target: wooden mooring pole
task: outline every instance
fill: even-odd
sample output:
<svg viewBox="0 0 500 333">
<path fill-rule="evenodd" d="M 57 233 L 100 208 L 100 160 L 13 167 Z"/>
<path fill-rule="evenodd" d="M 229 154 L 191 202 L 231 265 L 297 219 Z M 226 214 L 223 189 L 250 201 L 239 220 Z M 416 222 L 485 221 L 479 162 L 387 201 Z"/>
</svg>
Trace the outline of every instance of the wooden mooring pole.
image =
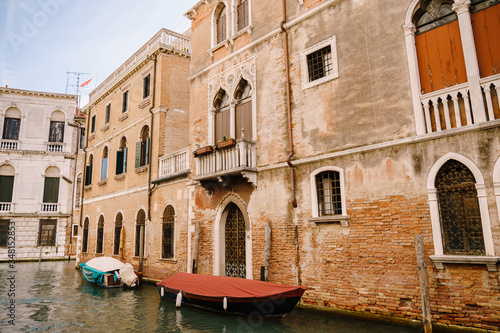
<svg viewBox="0 0 500 333">
<path fill-rule="evenodd" d="M 428 284 L 427 268 L 426 268 L 424 247 L 422 235 L 415 235 L 415 246 L 417 263 L 419 275 L 419 282 L 420 286 L 422 307 L 422 311 L 424 330 L 425 333 L 432 333 L 431 313 L 430 308 L 430 298 Z"/>
</svg>

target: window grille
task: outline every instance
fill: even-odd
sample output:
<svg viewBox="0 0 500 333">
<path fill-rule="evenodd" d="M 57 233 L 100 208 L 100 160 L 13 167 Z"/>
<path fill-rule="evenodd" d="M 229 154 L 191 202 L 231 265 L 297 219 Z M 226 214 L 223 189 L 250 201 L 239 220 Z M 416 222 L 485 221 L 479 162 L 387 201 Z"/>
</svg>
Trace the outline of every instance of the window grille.
<svg viewBox="0 0 500 333">
<path fill-rule="evenodd" d="M 39 229 L 38 242 L 38 246 L 55 246 L 56 240 L 56 233 L 57 221 L 52 219 L 42 219 L 44 220 L 40 220 Z"/>
<path fill-rule="evenodd" d="M 316 175 L 316 181 L 318 204 L 318 210 L 319 216 L 338 215 L 342 215 L 341 189 L 340 184 L 340 177 L 339 172 L 333 171 L 327 171 Z"/>
<path fill-rule="evenodd" d="M 8 230 L 9 220 L 2 219 L 1 221 L 0 219 L 0 247 L 7 247 L 8 234 Z"/>
<path fill-rule="evenodd" d="M 455 160 L 450 160 L 442 166 L 436 177 L 435 184 L 437 190 L 440 214 L 444 253 L 450 255 L 485 255 L 485 250 L 484 241 L 477 191 L 475 185 L 476 181 L 471 171 L 463 164 Z"/>
<path fill-rule="evenodd" d="M 227 215 L 225 227 L 225 272 L 226 276 L 246 278 L 245 229 L 245 223 L 243 215 L 240 209 L 236 205 L 232 204 Z"/>
<path fill-rule="evenodd" d="M 309 78 L 309 82 L 311 82 L 324 77 L 330 74 L 332 70 L 332 59 L 331 46 L 329 45 L 325 47 L 318 50 L 307 55 L 307 61 Z"/>
<path fill-rule="evenodd" d="M 175 212 L 172 206 L 168 206 L 165 210 L 163 215 L 162 232 L 162 258 L 174 258 L 174 242 Z"/>
</svg>

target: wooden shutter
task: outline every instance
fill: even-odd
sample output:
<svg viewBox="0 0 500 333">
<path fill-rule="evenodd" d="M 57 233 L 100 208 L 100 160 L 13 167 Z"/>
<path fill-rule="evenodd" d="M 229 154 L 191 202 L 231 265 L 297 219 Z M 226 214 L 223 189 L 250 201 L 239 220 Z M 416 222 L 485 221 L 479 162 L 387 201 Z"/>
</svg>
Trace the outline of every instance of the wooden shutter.
<svg viewBox="0 0 500 333">
<path fill-rule="evenodd" d="M 87 165 L 85 169 L 85 185 L 91 185 L 92 181 L 92 165 Z"/>
<path fill-rule="evenodd" d="M 238 12 L 237 14 L 238 16 L 238 30 L 241 30 L 248 26 L 249 19 L 248 2 L 249 1 L 245 0 L 240 3 L 237 8 Z"/>
<path fill-rule="evenodd" d="M 0 202 L 12 202 L 13 185 L 14 181 L 14 176 L 0 176 Z"/>
<path fill-rule="evenodd" d="M 216 115 L 216 123 L 215 134 L 216 142 L 223 140 L 224 135 L 227 139 L 230 135 L 230 114 L 229 109 L 225 109 L 225 110 L 217 112 Z"/>
<path fill-rule="evenodd" d="M 142 141 L 138 141 L 140 142 L 136 142 L 135 160 L 135 168 L 139 168 L 141 165 L 141 157 L 142 145 Z"/>
<path fill-rule="evenodd" d="M 245 134 L 245 138 L 250 139 L 252 138 L 252 103 L 253 102 L 249 101 L 242 104 L 236 105 L 236 139 L 241 138 L 241 129 L 243 129 Z"/>
<path fill-rule="evenodd" d="M 462 83 L 467 82 L 467 77 L 458 21 L 454 21 L 445 25 L 418 35 L 415 38 L 422 93 L 424 94 Z"/>
<path fill-rule="evenodd" d="M 123 164 L 124 152 L 122 151 L 117 151 L 116 158 L 116 175 L 122 174 L 124 172 L 123 169 Z"/>
<path fill-rule="evenodd" d="M 43 200 L 44 203 L 56 203 L 58 202 L 59 182 L 59 177 L 45 177 L 44 191 Z"/>
<path fill-rule="evenodd" d="M 220 15 L 217 21 L 217 43 L 221 43 L 222 41 L 226 40 L 226 15 L 225 13 Z"/>
<path fill-rule="evenodd" d="M 500 73 L 500 4 L 495 5 L 475 13 L 471 16 L 472 24 L 480 74 L 481 79 L 482 78 L 490 76 Z"/>
</svg>

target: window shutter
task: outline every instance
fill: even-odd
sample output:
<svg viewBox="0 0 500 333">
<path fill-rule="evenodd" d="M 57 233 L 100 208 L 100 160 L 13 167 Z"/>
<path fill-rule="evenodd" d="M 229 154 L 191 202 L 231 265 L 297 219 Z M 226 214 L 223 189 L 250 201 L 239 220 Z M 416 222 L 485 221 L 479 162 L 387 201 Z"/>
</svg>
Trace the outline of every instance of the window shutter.
<svg viewBox="0 0 500 333">
<path fill-rule="evenodd" d="M 144 165 L 148 165 L 149 163 L 149 154 L 150 138 L 148 137 L 146 138 L 145 151 L 145 158 Z"/>
<path fill-rule="evenodd" d="M 107 178 L 107 170 L 108 158 L 103 158 L 102 161 L 101 176 L 101 180 L 103 180 Z"/>
<path fill-rule="evenodd" d="M 125 147 L 123 151 L 123 163 L 122 172 L 126 172 L 127 170 L 127 148 Z"/>
<path fill-rule="evenodd" d="M 123 168 L 124 162 L 123 164 L 124 152 L 122 151 L 117 151 L 116 164 L 116 175 L 122 174 L 124 172 Z"/>
<path fill-rule="evenodd" d="M 85 185 L 91 185 L 92 181 L 92 166 L 90 165 L 85 167 Z"/>
<path fill-rule="evenodd" d="M 94 133 L 95 131 L 96 116 L 94 114 L 91 119 L 91 133 Z"/>
<path fill-rule="evenodd" d="M 141 165 L 141 159 L 142 145 L 142 141 L 138 141 L 140 142 L 136 142 L 135 160 L 135 168 L 139 168 Z"/>
<path fill-rule="evenodd" d="M 58 201 L 59 181 L 59 177 L 45 177 L 45 182 L 43 200 L 44 203 L 57 203 Z"/>
<path fill-rule="evenodd" d="M 0 176 L 0 202 L 12 202 L 13 184 L 14 180 L 14 176 Z"/>
</svg>

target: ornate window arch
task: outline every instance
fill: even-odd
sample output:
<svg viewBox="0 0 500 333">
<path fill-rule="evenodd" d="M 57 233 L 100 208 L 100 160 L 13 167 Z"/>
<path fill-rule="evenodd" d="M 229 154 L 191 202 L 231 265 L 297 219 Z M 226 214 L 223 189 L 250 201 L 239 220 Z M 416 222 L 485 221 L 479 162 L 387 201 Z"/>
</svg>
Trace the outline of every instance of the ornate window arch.
<svg viewBox="0 0 500 333">
<path fill-rule="evenodd" d="M 220 1 L 215 8 L 212 18 L 212 48 L 226 41 L 230 35 L 229 26 L 230 28 L 229 21 L 229 17 L 228 4 L 224 1 Z"/>
<path fill-rule="evenodd" d="M 438 269 L 443 269 L 443 263 L 483 263 L 488 265 L 488 269 L 493 269 L 493 260 L 496 271 L 496 262 L 498 258 L 494 256 L 494 249 L 484 179 L 480 171 L 475 164 L 464 156 L 453 153 L 448 153 L 436 162 L 429 173 L 427 184 L 428 197 L 430 208 L 435 255 L 430 256 Z M 469 228 L 468 224 L 472 223 L 475 218 L 480 225 L 484 245 L 483 256 L 479 251 L 462 246 L 465 236 L 459 235 L 459 231 Z M 450 244 L 450 242 L 458 243 L 458 245 Z M 477 228 L 473 232 L 477 235 Z M 476 240 L 464 240 L 468 242 Z M 475 184 L 470 184 L 473 180 Z M 458 250 L 453 249 L 458 246 Z"/>
<path fill-rule="evenodd" d="M 231 137 L 231 117 L 229 96 L 225 90 L 221 88 L 214 98 L 213 105 L 215 113 L 215 119 L 214 134 L 215 142 L 224 141 L 224 138 L 228 138 Z"/>
<path fill-rule="evenodd" d="M 236 87 L 234 97 L 236 101 L 235 114 L 235 123 L 234 136 L 237 140 L 243 137 L 252 139 L 253 135 L 253 100 L 252 88 L 248 81 L 242 78 Z"/>
</svg>

